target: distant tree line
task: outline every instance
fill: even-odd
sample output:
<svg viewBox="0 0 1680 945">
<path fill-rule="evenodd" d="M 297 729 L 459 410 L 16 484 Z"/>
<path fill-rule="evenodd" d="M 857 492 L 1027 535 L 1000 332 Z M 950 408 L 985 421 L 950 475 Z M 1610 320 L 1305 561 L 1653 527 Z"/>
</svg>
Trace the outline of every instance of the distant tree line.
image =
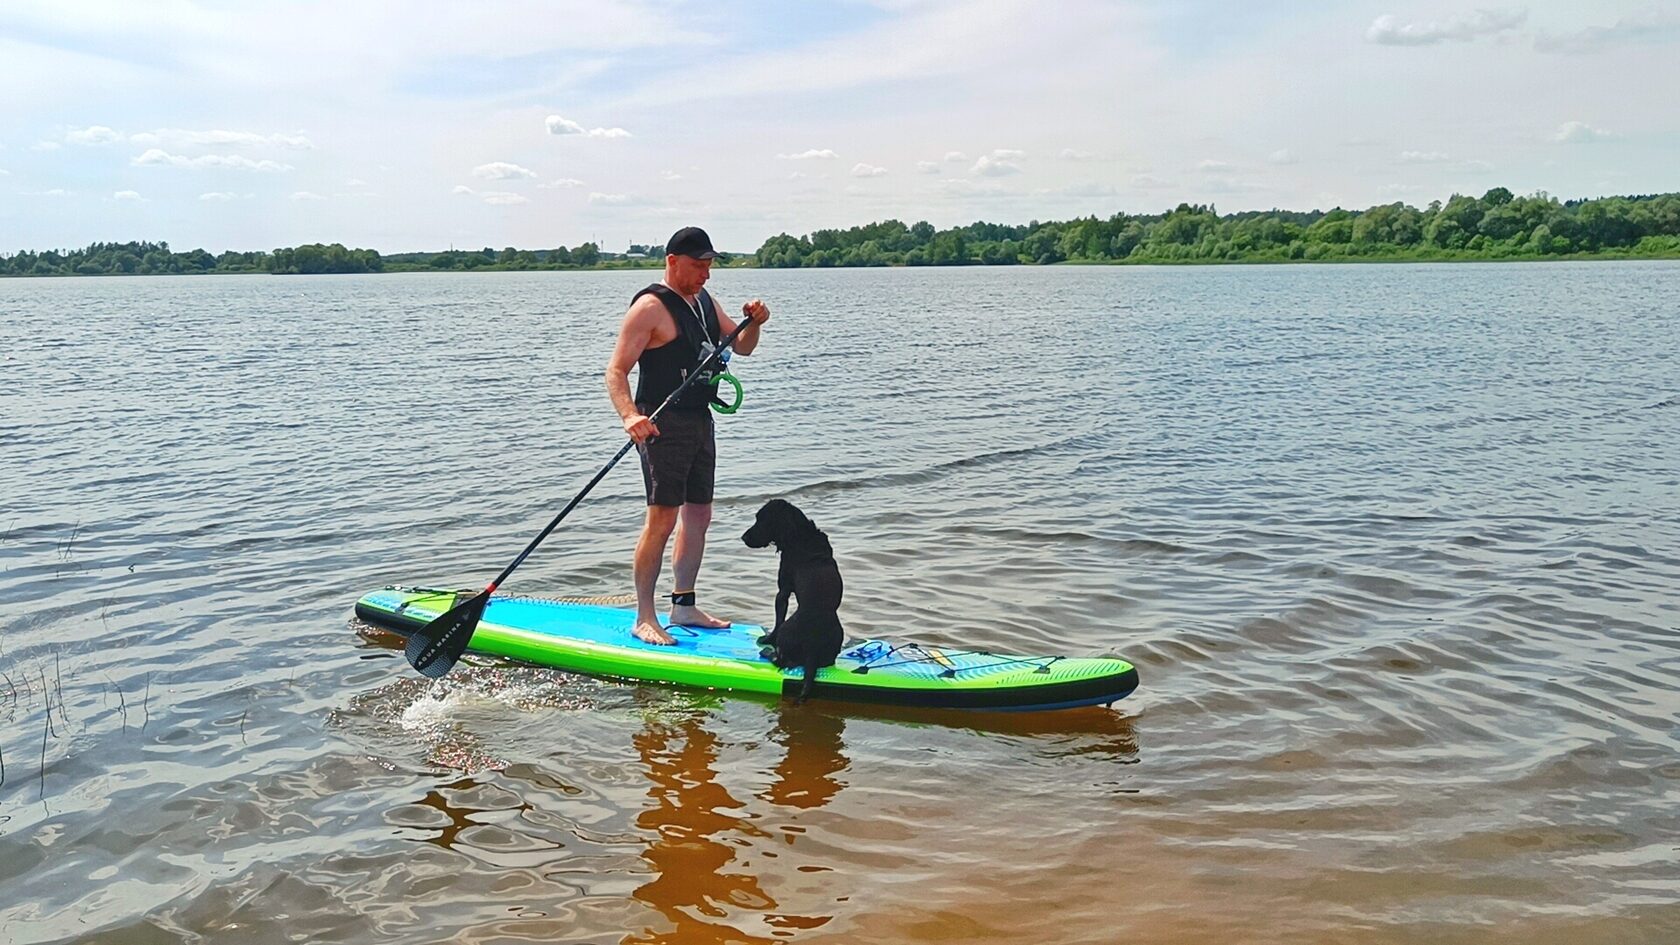
<svg viewBox="0 0 1680 945">
<path fill-rule="evenodd" d="M 758 266 L 778 268 L 902 265 L 1047 264 L 1065 262 L 1179 263 L 1186 262 L 1393 259 L 1509 259 L 1575 255 L 1680 256 L 1680 193 L 1561 202 L 1543 192 L 1519 198 L 1500 186 L 1478 198 L 1459 194 L 1421 209 L 1398 202 L 1356 211 L 1250 211 L 1220 216 L 1212 206 L 1183 204 L 1163 214 L 1093 216 L 1066 221 L 1006 225 L 981 222 L 939 231 L 925 221 L 908 226 L 896 219 L 847 229 L 820 229 L 803 238 L 781 234 L 766 241 L 755 254 Z"/>
<path fill-rule="evenodd" d="M 603 252 L 595 242 L 585 242 L 572 249 L 562 245 L 553 249 L 527 250 L 507 247 L 499 251 L 489 247 L 478 250 L 451 250 L 439 253 L 419 253 L 393 254 L 385 257 L 388 271 L 527 270 L 628 267 L 638 264 L 622 255 Z"/>
<path fill-rule="evenodd" d="M 132 242 L 128 243 L 96 243 L 79 250 L 22 251 L 8 256 L 0 253 L 0 276 L 30 276 L 230 273 L 306 274 L 423 271 L 630 268 L 662 264 L 663 253 L 654 261 L 603 252 L 591 241 L 572 249 L 562 246 L 547 250 L 491 249 L 383 255 L 373 249 L 350 249 L 340 244 L 308 244 L 265 252 L 226 252 L 214 256 L 202 249 L 174 253 L 165 242 Z"/>
<path fill-rule="evenodd" d="M 924 220 L 908 226 L 895 219 L 842 230 L 822 228 L 803 238 L 783 234 L 770 238 L 752 255 L 724 263 L 775 268 L 878 266 L 1049 264 L 1067 262 L 1167 263 L 1440 259 L 1512 259 L 1577 256 L 1680 257 L 1680 193 L 1562 201 L 1543 193 L 1520 197 L 1498 186 L 1479 198 L 1460 194 L 1420 209 L 1397 201 L 1357 211 L 1250 211 L 1220 215 L 1213 206 L 1184 204 L 1162 214 L 1127 214 L 1015 225 L 980 222 L 940 231 Z M 632 244 L 626 254 L 606 253 L 594 242 L 536 250 L 507 248 L 386 255 L 336 244 L 310 244 L 264 252 L 175 252 L 164 242 L 95 243 L 83 249 L 0 254 L 0 275 L 27 276 L 210 273 L 364 273 L 422 271 L 656 268 L 663 261 L 663 246 Z"/>
<path fill-rule="evenodd" d="M 366 273 L 383 271 L 383 260 L 377 251 L 369 249 L 348 249 L 340 244 L 308 244 L 266 252 L 227 251 L 215 256 L 202 249 L 174 253 L 166 242 L 133 242 L 125 243 L 94 243 L 83 249 L 63 251 L 22 251 L 8 256 L 0 255 L 0 275 L 24 276 L 225 273 Z"/>
</svg>

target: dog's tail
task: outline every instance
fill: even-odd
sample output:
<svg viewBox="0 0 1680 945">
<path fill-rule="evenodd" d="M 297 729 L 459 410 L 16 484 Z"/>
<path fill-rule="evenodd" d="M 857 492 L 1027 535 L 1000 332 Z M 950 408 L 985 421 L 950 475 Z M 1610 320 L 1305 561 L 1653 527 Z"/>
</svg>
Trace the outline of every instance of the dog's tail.
<svg viewBox="0 0 1680 945">
<path fill-rule="evenodd" d="M 815 677 L 819 668 L 814 660 L 810 660 L 803 665 L 804 673 L 803 683 L 799 695 L 796 700 L 796 704 L 800 704 L 809 699 L 813 692 Z"/>
</svg>

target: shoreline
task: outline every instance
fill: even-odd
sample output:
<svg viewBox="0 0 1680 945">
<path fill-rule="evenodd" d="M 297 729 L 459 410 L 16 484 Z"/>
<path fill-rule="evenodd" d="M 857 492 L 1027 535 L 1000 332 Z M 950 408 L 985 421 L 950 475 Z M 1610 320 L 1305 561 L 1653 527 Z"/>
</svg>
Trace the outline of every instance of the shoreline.
<svg viewBox="0 0 1680 945">
<path fill-rule="evenodd" d="M 1466 263 L 1491 264 L 1547 264 L 1564 262 L 1657 261 L 1680 261 L 1680 251 L 1653 253 L 1605 252 L 1523 256 L 1443 255 L 1435 256 L 1340 256 L 1315 259 L 1265 258 L 1233 259 L 1167 259 L 1065 260 L 1052 263 L 980 263 L 911 265 L 903 263 L 839 266 L 766 266 L 750 262 L 727 264 L 720 269 L 743 269 L 800 271 L 853 269 L 1019 269 L 1113 267 L 1190 267 Z M 395 265 L 375 271 L 302 273 L 292 272 L 276 273 L 261 269 L 209 270 L 186 272 L 0 273 L 0 280 L 102 278 L 203 277 L 258 275 L 283 277 L 301 275 L 384 275 L 426 273 L 464 275 L 475 273 L 661 271 L 662 264 L 652 263 L 639 265 L 557 266 L 512 266 L 490 264 L 469 268 L 436 268 Z"/>
</svg>

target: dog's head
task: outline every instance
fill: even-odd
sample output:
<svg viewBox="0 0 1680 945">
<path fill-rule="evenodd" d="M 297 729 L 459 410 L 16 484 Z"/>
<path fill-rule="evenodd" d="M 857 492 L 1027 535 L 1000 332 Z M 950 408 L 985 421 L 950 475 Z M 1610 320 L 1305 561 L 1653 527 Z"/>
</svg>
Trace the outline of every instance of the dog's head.
<svg viewBox="0 0 1680 945">
<path fill-rule="evenodd" d="M 810 521 L 797 507 L 782 499 L 770 499 L 757 512 L 755 522 L 742 536 L 742 541 L 749 547 L 762 548 L 774 543 L 780 548 L 798 531 L 814 527 Z"/>
</svg>

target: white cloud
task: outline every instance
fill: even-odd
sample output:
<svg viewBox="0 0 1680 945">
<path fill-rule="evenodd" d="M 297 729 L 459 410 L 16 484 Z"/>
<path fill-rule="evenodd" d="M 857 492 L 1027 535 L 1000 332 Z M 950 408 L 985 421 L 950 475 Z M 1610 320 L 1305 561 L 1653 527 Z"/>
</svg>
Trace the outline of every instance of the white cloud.
<svg viewBox="0 0 1680 945">
<path fill-rule="evenodd" d="M 208 192 L 199 195 L 199 200 L 209 202 L 224 202 L 229 201 L 235 198 L 236 194 L 229 192 Z"/>
<path fill-rule="evenodd" d="M 131 190 L 124 190 L 113 193 L 113 199 L 120 201 L 144 201 L 144 198 L 138 192 Z"/>
<path fill-rule="evenodd" d="M 1398 157 L 1399 163 L 1414 164 L 1443 163 L 1450 161 L 1450 155 L 1437 151 L 1427 151 L 1408 150 L 1402 152 Z"/>
<path fill-rule="evenodd" d="M 1051 190 L 1040 191 L 1040 192 L 1059 196 L 1078 197 L 1109 197 L 1117 195 L 1117 189 L 1110 185 L 1088 181 L 1074 184 Z"/>
<path fill-rule="evenodd" d="M 35 143 L 31 149 L 37 151 L 51 151 L 58 150 L 61 146 L 59 142 L 42 140 Z"/>
<path fill-rule="evenodd" d="M 938 174 L 941 170 L 941 166 L 938 162 L 928 161 L 920 161 L 916 163 L 917 172 L 925 174 Z"/>
<path fill-rule="evenodd" d="M 966 163 L 968 159 L 967 155 L 963 152 L 959 151 L 948 151 L 945 155 L 943 159 L 946 163 Z"/>
<path fill-rule="evenodd" d="M 65 138 L 66 142 L 72 144 L 93 146 L 110 144 L 122 140 L 122 135 L 107 126 L 94 125 L 84 129 L 74 130 L 66 133 Z"/>
<path fill-rule="evenodd" d="M 776 158 L 784 160 L 832 160 L 838 157 L 837 153 L 830 149 L 810 149 L 802 152 L 787 154 L 778 154 Z"/>
<path fill-rule="evenodd" d="M 10 172 L 3 168 L 0 168 L 0 176 L 10 176 Z"/>
<path fill-rule="evenodd" d="M 1253 182 L 1229 177 L 1220 176 L 1208 179 L 1203 186 L 1208 193 L 1222 195 L 1237 195 L 1255 192 L 1264 189 L 1261 185 Z"/>
<path fill-rule="evenodd" d="M 1618 46 L 1644 42 L 1661 42 L 1680 35 L 1680 16 L 1652 7 L 1625 17 L 1608 27 L 1589 27 L 1572 33 L 1560 34 L 1541 33 L 1535 38 L 1534 47 L 1538 51 L 1552 53 L 1591 53 Z"/>
<path fill-rule="evenodd" d="M 1577 121 L 1571 121 L 1560 125 L 1552 137 L 1553 142 L 1564 143 L 1589 143 L 1615 137 L 1614 133 L 1601 129 L 1595 128 L 1583 122 Z"/>
<path fill-rule="evenodd" d="M 289 199 L 295 201 L 324 201 L 326 198 L 319 194 L 307 191 L 299 191 L 291 194 Z"/>
<path fill-rule="evenodd" d="M 1210 159 L 1199 162 L 1198 166 L 1198 170 L 1204 173 L 1227 173 L 1235 169 L 1233 165 L 1225 162 Z"/>
<path fill-rule="evenodd" d="M 669 181 L 675 181 L 683 179 L 681 175 L 669 169 L 661 170 L 660 176 L 662 180 Z"/>
<path fill-rule="evenodd" d="M 1092 152 L 1088 151 L 1070 148 L 1063 148 L 1058 155 L 1061 160 L 1078 161 L 1087 161 L 1096 159 L 1097 155 Z"/>
<path fill-rule="evenodd" d="M 535 172 L 521 166 L 506 162 L 493 162 L 473 167 L 472 175 L 479 178 L 489 180 L 503 180 L 534 179 L 538 177 Z"/>
<path fill-rule="evenodd" d="M 1136 188 L 1151 190 L 1169 189 L 1175 186 L 1173 183 L 1148 174 L 1141 174 L 1131 177 L 1131 185 Z"/>
<path fill-rule="evenodd" d="M 528 199 L 521 195 L 515 193 L 499 191 L 479 191 L 464 185 L 458 185 L 452 189 L 451 194 L 470 196 L 477 198 L 488 204 L 495 205 L 516 205 L 529 203 Z"/>
<path fill-rule="evenodd" d="M 990 177 L 1005 176 L 1020 173 L 1021 168 L 1012 161 L 1000 156 L 1007 154 L 1019 155 L 1020 152 L 995 152 L 991 154 L 983 155 L 979 158 L 971 169 L 971 173 Z"/>
<path fill-rule="evenodd" d="M 1280 149 L 1272 152 L 1268 157 L 1268 162 L 1277 165 L 1291 165 L 1299 163 L 1299 158 L 1295 153 L 1288 149 Z"/>
<path fill-rule="evenodd" d="M 569 178 L 562 178 L 549 182 L 543 183 L 538 185 L 539 189 L 570 189 L 582 186 L 584 182 L 580 180 Z"/>
<path fill-rule="evenodd" d="M 591 192 L 588 197 L 589 203 L 596 204 L 620 206 L 631 204 L 634 200 L 633 195 L 614 193 Z"/>
<path fill-rule="evenodd" d="M 69 131 L 64 134 L 65 143 L 84 146 L 100 146 L 126 141 L 146 147 L 183 148 L 206 147 L 266 148 L 297 150 L 308 150 L 315 147 L 308 137 L 298 134 L 263 134 L 246 131 L 163 129 L 126 135 L 102 124 Z M 41 142 L 37 149 L 49 150 L 57 146 L 57 142 Z"/>
<path fill-rule="evenodd" d="M 218 168 L 263 172 L 285 172 L 293 170 L 292 166 L 268 159 L 256 160 L 237 155 L 206 155 L 195 157 L 171 154 L 160 149 L 153 148 L 134 158 L 131 163 L 137 166 L 168 166 L 194 170 Z"/>
<path fill-rule="evenodd" d="M 585 129 L 581 124 L 557 115 L 551 115 L 546 118 L 545 123 L 549 134 L 563 136 L 581 136 L 591 138 L 626 138 L 631 136 L 627 130 L 618 127 Z"/>
<path fill-rule="evenodd" d="M 1469 171 L 1476 173 L 1487 173 L 1491 172 L 1495 169 L 1493 163 L 1483 160 L 1468 160 L 1464 162 L 1464 168 Z"/>
<path fill-rule="evenodd" d="M 958 178 L 960 179 L 943 179 L 937 182 L 937 186 L 946 193 L 954 195 L 979 197 L 1000 196 L 1007 192 L 1002 185 L 994 181 L 978 181 Z"/>
<path fill-rule="evenodd" d="M 1450 17 L 1444 21 L 1434 21 L 1403 23 L 1393 14 L 1378 16 L 1364 34 L 1368 42 L 1387 45 L 1415 46 L 1434 45 L 1451 41 L 1468 42 L 1483 36 L 1497 35 L 1520 27 L 1527 19 L 1527 10 L 1478 10 L 1466 15 Z"/>
<path fill-rule="evenodd" d="M 888 175 L 888 170 L 884 167 L 878 166 L 860 162 L 854 165 L 850 173 L 854 177 L 878 177 Z"/>
<path fill-rule="evenodd" d="M 178 148 L 213 147 L 275 148 L 293 150 L 309 150 L 314 148 L 312 141 L 304 135 L 270 134 L 216 129 L 210 130 L 166 129 L 133 134 L 129 139 L 133 143 L 145 146 L 158 146 Z"/>
<path fill-rule="evenodd" d="M 364 180 L 357 178 L 350 178 L 345 182 L 345 186 L 352 187 L 363 187 L 368 186 Z"/>
</svg>

